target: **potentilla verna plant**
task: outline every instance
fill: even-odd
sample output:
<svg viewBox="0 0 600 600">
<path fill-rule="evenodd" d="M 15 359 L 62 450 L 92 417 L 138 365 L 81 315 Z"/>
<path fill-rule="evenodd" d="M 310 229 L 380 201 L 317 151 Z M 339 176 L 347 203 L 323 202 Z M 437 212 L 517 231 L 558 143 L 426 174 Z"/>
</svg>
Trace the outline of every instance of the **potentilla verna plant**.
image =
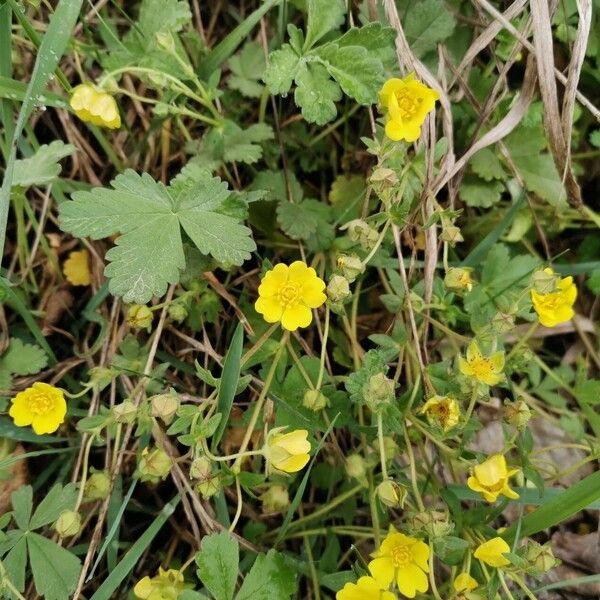
<svg viewBox="0 0 600 600">
<path fill-rule="evenodd" d="M 578 600 L 596 594 L 598 508 L 600 500 L 600 327 L 600 207 L 594 191 L 600 188 L 600 12 L 588 2 L 481 2 L 473 0 L 234 0 L 211 2 L 168 0 L 18 2 L 0 3 L 0 595 L 9 600 Z"/>
</svg>

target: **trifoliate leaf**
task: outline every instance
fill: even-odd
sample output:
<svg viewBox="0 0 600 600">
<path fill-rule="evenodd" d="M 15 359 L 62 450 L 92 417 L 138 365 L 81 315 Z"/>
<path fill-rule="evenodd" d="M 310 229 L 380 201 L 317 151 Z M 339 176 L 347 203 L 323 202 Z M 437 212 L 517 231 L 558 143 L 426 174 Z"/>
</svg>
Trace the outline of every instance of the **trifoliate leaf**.
<svg viewBox="0 0 600 600">
<path fill-rule="evenodd" d="M 470 162 L 471 168 L 475 174 L 487 181 L 491 181 L 494 179 L 504 179 L 506 175 L 501 163 L 494 151 L 489 147 L 481 150 L 474 154 Z"/>
<path fill-rule="evenodd" d="M 502 183 L 498 181 L 487 182 L 476 176 L 466 176 L 461 183 L 459 193 L 461 198 L 468 206 L 488 208 L 496 204 L 500 201 L 504 187 Z"/>
<path fill-rule="evenodd" d="M 279 553 L 272 549 L 266 554 L 259 554 L 252 568 L 246 577 L 237 595 L 235 600 L 288 600 L 296 590 L 296 575 Z"/>
<path fill-rule="evenodd" d="M 20 375 L 28 375 L 37 373 L 47 366 L 48 360 L 46 353 L 39 346 L 25 343 L 18 338 L 11 338 L 8 349 L 0 358 L 0 369 L 5 370 L 13 374 Z"/>
<path fill-rule="evenodd" d="M 268 64 L 263 76 L 263 80 L 272 94 L 287 94 L 291 87 L 296 74 L 300 58 L 294 51 L 289 44 L 284 44 L 282 48 L 271 53 L 268 58 Z"/>
<path fill-rule="evenodd" d="M 70 597 L 76 586 L 80 572 L 81 564 L 79 559 L 69 551 L 37 533 L 29 532 L 26 536 L 31 568 L 37 593 L 47 600 L 64 600 Z"/>
<path fill-rule="evenodd" d="M 307 22 L 305 46 L 305 50 L 312 48 L 321 38 L 332 30 L 337 28 L 344 22 L 346 14 L 346 8 L 344 0 L 307 0 L 308 17 Z"/>
<path fill-rule="evenodd" d="M 405 36 L 412 50 L 417 57 L 421 58 L 428 52 L 434 50 L 437 44 L 451 35 L 454 29 L 455 23 L 452 14 L 446 9 L 442 0 L 422 0 L 417 2 L 411 1 L 407 3 L 407 9 L 403 21 Z"/>
<path fill-rule="evenodd" d="M 33 156 L 25 159 L 17 160 L 14 165 L 13 186 L 29 187 L 34 185 L 39 186 L 46 185 L 54 180 L 60 174 L 61 168 L 59 161 L 63 158 L 72 154 L 75 150 L 75 146 L 70 144 L 66 144 L 59 140 L 55 140 L 51 144 L 40 146 Z"/>
<path fill-rule="evenodd" d="M 339 46 L 334 42 L 321 47 L 315 52 L 326 67 L 330 75 L 338 82 L 345 94 L 355 99 L 359 104 L 368 105 L 377 102 L 377 94 L 384 80 L 381 61 L 371 55 L 367 49 L 361 46 Z"/>
<path fill-rule="evenodd" d="M 115 246 L 107 252 L 108 265 L 104 272 L 110 278 L 109 289 L 115 295 L 122 296 L 126 302 L 146 303 L 154 296 L 164 295 L 168 284 L 179 282 L 180 273 L 185 266 L 181 234 L 181 227 L 203 254 L 209 254 L 221 262 L 240 265 L 256 247 L 250 236 L 250 230 L 231 217 L 218 212 L 229 195 L 227 184 L 207 172 L 197 181 L 188 187 L 178 185 L 171 188 L 155 181 L 147 174 L 138 175 L 132 170 L 127 170 L 112 181 L 112 188 L 98 188 L 73 194 L 73 201 L 62 203 L 60 207 L 60 225 L 62 229 L 80 237 L 85 236 L 98 239 L 121 232 Z"/>
<path fill-rule="evenodd" d="M 201 550 L 196 557 L 197 571 L 198 577 L 215 598 L 222 600 L 231 600 L 234 594 L 238 571 L 239 553 L 238 542 L 227 532 L 218 533 L 203 538 Z"/>
<path fill-rule="evenodd" d="M 266 66 L 266 62 L 263 50 L 259 44 L 253 41 L 247 42 L 239 53 L 230 58 L 229 64 L 232 74 L 227 83 L 229 88 L 239 91 L 242 95 L 252 98 L 256 98 L 260 97 L 264 86 L 260 82 Z"/>
<path fill-rule="evenodd" d="M 302 110 L 302 114 L 307 121 L 322 125 L 335 118 L 337 111 L 335 102 L 340 100 L 342 96 L 339 86 L 334 82 L 330 80 L 327 70 L 323 65 L 303 62 L 299 65 L 295 80 L 297 86 L 294 96 L 295 102 Z"/>
</svg>

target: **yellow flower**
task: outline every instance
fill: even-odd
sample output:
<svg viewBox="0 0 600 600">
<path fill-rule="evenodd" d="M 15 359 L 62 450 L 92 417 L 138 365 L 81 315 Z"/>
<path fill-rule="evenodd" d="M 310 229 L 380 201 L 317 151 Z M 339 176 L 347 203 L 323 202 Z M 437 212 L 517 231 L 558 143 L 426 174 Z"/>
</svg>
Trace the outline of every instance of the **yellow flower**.
<svg viewBox="0 0 600 600">
<path fill-rule="evenodd" d="M 11 400 L 12 404 L 9 413 L 16 426 L 21 427 L 31 425 L 34 431 L 38 435 L 55 432 L 64 421 L 66 410 L 66 402 L 62 390 L 46 383 L 36 382 L 30 387 L 19 393 Z"/>
<path fill-rule="evenodd" d="M 85 249 L 71 252 L 63 265 L 63 272 L 66 278 L 72 285 L 79 286 L 86 286 L 90 285 L 91 279 L 89 264 L 89 252 Z"/>
<path fill-rule="evenodd" d="M 424 593 L 428 588 L 428 579 L 426 575 L 429 571 L 428 563 L 430 550 L 426 543 L 398 532 L 392 526 L 388 534 L 377 551 L 371 555 L 375 558 L 368 565 L 371 574 L 383 588 L 387 588 L 394 580 L 401 594 L 409 598 L 414 598 L 417 592 Z"/>
<path fill-rule="evenodd" d="M 475 378 L 479 382 L 489 385 L 494 385 L 501 381 L 503 377 L 502 373 L 505 362 L 504 353 L 500 351 L 496 352 L 490 356 L 483 356 L 476 341 L 472 341 L 469 345 L 466 352 L 466 360 L 461 356 L 459 356 L 459 368 L 461 373 L 466 376 Z"/>
<path fill-rule="evenodd" d="M 392 78 L 387 81 L 379 93 L 380 104 L 387 110 L 387 120 L 385 128 L 386 136 L 395 141 L 404 140 L 408 142 L 413 142 L 419 138 L 421 131 L 421 127 L 427 115 L 435 107 L 435 101 L 439 99 L 439 93 L 415 79 L 414 73 L 402 79 Z"/>
<path fill-rule="evenodd" d="M 395 600 L 396 596 L 391 591 L 382 590 L 379 584 L 374 578 L 368 576 L 364 576 L 358 579 L 357 583 L 346 583 L 343 589 L 336 593 L 336 600 Z"/>
<path fill-rule="evenodd" d="M 473 590 L 477 588 L 479 584 L 469 573 L 463 572 L 454 579 L 453 585 L 455 592 L 468 592 Z"/>
<path fill-rule="evenodd" d="M 83 121 L 112 129 L 120 127 L 121 123 L 121 119 L 115 99 L 110 94 L 98 89 L 90 83 L 84 83 L 75 87 L 71 93 L 70 106 L 74 110 L 76 115 Z"/>
<path fill-rule="evenodd" d="M 274 469 L 288 473 L 293 473 L 301 470 L 308 462 L 310 458 L 309 454 L 311 447 L 310 443 L 307 439 L 308 434 L 307 430 L 294 430 L 288 433 L 280 433 L 284 428 L 276 428 L 269 433 L 264 451 L 265 456 L 270 466 Z"/>
<path fill-rule="evenodd" d="M 436 420 L 444 432 L 448 431 L 458 424 L 460 411 L 458 403 L 455 399 L 447 396 L 441 396 L 435 395 L 425 403 L 420 412 L 426 415 L 430 422 Z"/>
<path fill-rule="evenodd" d="M 520 496 L 509 487 L 509 478 L 518 473 L 520 469 L 514 469 L 508 470 L 504 455 L 496 454 L 491 456 L 484 462 L 474 467 L 472 476 L 468 478 L 467 483 L 468 487 L 473 490 L 482 494 L 486 501 L 494 503 L 500 494 L 512 499 L 518 499 Z"/>
<path fill-rule="evenodd" d="M 179 570 L 173 569 L 164 570 L 160 567 L 158 573 L 155 577 L 144 576 L 134 587 L 134 595 L 141 600 L 176 600 L 183 591 L 194 586 L 184 583 L 184 576 Z"/>
<path fill-rule="evenodd" d="M 540 293 L 535 289 L 531 289 L 531 297 L 534 308 L 539 318 L 540 323 L 544 326 L 550 328 L 572 319 L 574 315 L 573 306 L 577 297 L 577 288 L 571 276 L 564 278 L 559 278 L 556 284 L 556 290 L 548 293 Z M 548 268 L 543 271 L 549 275 L 553 275 L 553 270 Z"/>
<path fill-rule="evenodd" d="M 317 308 L 323 304 L 327 298 L 323 291 L 326 285 L 317 275 L 314 269 L 301 261 L 295 261 L 290 265 L 278 264 L 264 276 L 258 289 L 259 297 L 255 304 L 255 309 L 269 323 L 281 322 L 283 328 L 290 331 L 294 331 L 299 327 L 306 327 L 312 322 L 312 314 L 311 309 Z"/>
<path fill-rule="evenodd" d="M 510 547 L 504 539 L 500 537 L 496 537 L 482 544 L 474 551 L 474 557 L 492 567 L 500 568 L 509 565 L 510 561 L 503 554 L 510 552 Z"/>
</svg>

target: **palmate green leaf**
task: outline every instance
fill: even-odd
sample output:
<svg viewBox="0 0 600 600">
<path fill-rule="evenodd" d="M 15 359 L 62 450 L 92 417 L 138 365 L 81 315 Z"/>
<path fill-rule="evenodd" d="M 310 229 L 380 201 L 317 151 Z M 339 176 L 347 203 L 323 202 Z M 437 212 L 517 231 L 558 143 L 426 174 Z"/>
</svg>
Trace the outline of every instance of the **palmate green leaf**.
<svg viewBox="0 0 600 600">
<path fill-rule="evenodd" d="M 341 26 L 345 19 L 346 11 L 344 0 L 307 0 L 307 5 L 308 15 L 304 51 L 312 48 L 321 38 L 332 30 Z"/>
<path fill-rule="evenodd" d="M 322 125 L 335 118 L 337 111 L 335 102 L 340 100 L 342 96 L 339 86 L 330 79 L 328 71 L 324 66 L 314 63 L 307 63 L 303 61 L 298 67 L 295 80 L 297 86 L 294 96 L 295 103 L 302 109 L 302 114 L 307 121 Z"/>
<path fill-rule="evenodd" d="M 501 163 L 496 154 L 492 149 L 488 147 L 481 150 L 474 154 L 469 163 L 473 172 L 481 178 L 488 182 L 494 179 L 503 179 L 507 176 Z"/>
<path fill-rule="evenodd" d="M 8 576 L 16 589 L 22 592 L 25 586 L 25 578 L 27 562 L 27 546 L 26 539 L 22 532 L 17 530 L 13 530 L 7 534 L 14 537 L 13 541 L 18 539 L 10 551 L 3 560 L 3 564 Z M 4 590 L 0 585 L 0 597 Z"/>
<path fill-rule="evenodd" d="M 185 264 L 181 233 L 182 228 L 199 250 L 221 262 L 239 265 L 249 257 L 255 246 L 249 229 L 230 216 L 218 212 L 230 194 L 225 183 L 206 172 L 192 184 L 167 187 L 155 181 L 147 174 L 138 175 L 130 169 L 113 179 L 112 188 L 99 188 L 73 194 L 73 201 L 60 205 L 60 225 L 63 230 L 78 236 L 89 236 L 94 240 L 118 233 L 122 234 L 106 256 L 109 262 L 104 274 L 110 278 L 109 289 L 114 295 L 123 296 L 125 302 L 147 303 L 154 295 L 163 296 L 169 284 L 177 282 Z"/>
<path fill-rule="evenodd" d="M 422 0 L 417 2 L 411 1 L 406 3 L 407 9 L 403 21 L 405 36 L 412 50 L 417 57 L 421 58 L 428 52 L 434 50 L 438 42 L 442 41 L 452 34 L 455 24 L 452 14 L 446 9 L 442 0 Z"/>
<path fill-rule="evenodd" d="M 462 200 L 470 207 L 479 207 L 488 208 L 500 202 L 502 193 L 504 189 L 504 185 L 499 181 L 486 181 L 474 175 L 467 175 L 461 183 L 459 193 Z"/>
<path fill-rule="evenodd" d="M 75 147 L 70 144 L 66 144 L 58 139 L 47 145 L 43 145 L 29 158 L 17 160 L 14 166 L 13 181 L 11 185 L 25 187 L 46 185 L 54 180 L 59 174 L 61 170 L 61 166 L 58 161 L 65 157 L 70 155 L 75 151 Z"/>
<path fill-rule="evenodd" d="M 239 91 L 242 95 L 252 98 L 258 98 L 262 94 L 263 86 L 260 82 L 266 66 L 266 61 L 262 47 L 256 42 L 252 41 L 248 41 L 237 55 L 230 58 L 229 64 L 232 74 L 227 83 L 229 88 Z"/>
<path fill-rule="evenodd" d="M 338 47 L 355 46 L 364 47 L 368 52 L 370 57 L 377 57 L 385 64 L 396 60 L 394 44 L 396 33 L 393 27 L 385 27 L 378 22 L 372 22 L 360 28 L 356 27 L 351 28 L 334 42 Z"/>
<path fill-rule="evenodd" d="M 300 202 L 293 203 L 286 201 L 282 201 L 277 208 L 277 218 L 280 225 L 284 232 L 292 239 L 307 239 L 314 232 L 318 225 L 318 216 L 313 209 L 315 204 L 319 204 L 317 200 L 307 199 Z"/>
<path fill-rule="evenodd" d="M 239 549 L 237 541 L 227 532 L 218 533 L 203 538 L 201 550 L 196 557 L 197 571 L 198 576 L 205 586 L 217 600 L 232 600 L 235 590 L 235 586 L 237 578 L 239 558 Z"/>
<path fill-rule="evenodd" d="M 56 520 L 63 511 L 68 510 L 73 510 L 77 499 L 77 488 L 76 484 L 72 483 L 64 487 L 59 484 L 52 487 L 37 507 L 27 527 L 30 530 L 35 530 L 51 523 Z"/>
<path fill-rule="evenodd" d="M 13 517 L 16 523 L 21 530 L 27 530 L 30 519 L 33 503 L 33 489 L 30 485 L 20 487 L 19 489 L 12 493 L 11 497 L 13 509 Z"/>
<path fill-rule="evenodd" d="M 242 586 L 237 595 L 235 600 L 288 600 L 296 590 L 296 574 L 286 563 L 283 557 L 272 548 L 267 554 L 259 554 L 251 570 L 245 578 Z"/>
<path fill-rule="evenodd" d="M 280 49 L 271 53 L 268 58 L 268 65 L 263 76 L 263 80 L 273 95 L 283 94 L 287 94 L 291 88 L 296 74 L 300 59 L 298 55 L 289 44 L 284 44 Z"/>
<path fill-rule="evenodd" d="M 43 596 L 45 600 L 67 600 L 76 587 L 81 567 L 80 560 L 70 552 L 55 543 L 36 533 L 30 532 L 26 535 L 31 568 L 37 593 Z"/>
<path fill-rule="evenodd" d="M 6 371 L 13 374 L 22 375 L 36 374 L 48 365 L 48 358 L 43 349 L 36 345 L 31 344 L 27 344 L 18 338 L 11 338 L 9 346 L 7 350 L 0 358 L 0 371 Z"/>
</svg>

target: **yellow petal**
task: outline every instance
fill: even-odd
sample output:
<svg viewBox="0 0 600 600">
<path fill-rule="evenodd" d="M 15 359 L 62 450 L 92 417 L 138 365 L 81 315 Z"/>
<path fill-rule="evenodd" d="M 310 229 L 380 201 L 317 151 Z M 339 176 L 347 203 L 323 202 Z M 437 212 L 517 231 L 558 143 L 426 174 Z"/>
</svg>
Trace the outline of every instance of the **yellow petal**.
<svg viewBox="0 0 600 600">
<path fill-rule="evenodd" d="M 279 434 L 273 437 L 273 445 L 276 445 L 284 449 L 291 454 L 301 454 L 309 452 L 311 448 L 310 442 L 307 441 L 308 431 L 306 430 L 295 430 L 285 434 Z"/>
<path fill-rule="evenodd" d="M 498 454 L 496 454 L 491 456 L 484 462 L 474 467 L 474 474 L 478 481 L 484 486 L 490 487 L 496 485 L 501 480 L 507 478 L 507 470 L 505 456 Z"/>
<path fill-rule="evenodd" d="M 417 566 L 421 569 L 426 573 L 430 572 L 429 571 L 429 566 L 428 562 L 429 560 L 430 550 L 429 546 L 419 539 L 411 548 L 412 557 Z"/>
<path fill-rule="evenodd" d="M 499 537 L 496 537 L 480 545 L 474 552 L 474 557 L 490 566 L 498 568 L 509 565 L 510 561 L 502 555 L 511 551 L 510 548 L 506 542 L 506 541 Z"/>
<path fill-rule="evenodd" d="M 285 308 L 281 317 L 281 321 L 283 328 L 290 331 L 294 331 L 300 327 L 307 327 L 312 322 L 312 314 L 310 308 L 303 304 L 296 304 Z"/>
<path fill-rule="evenodd" d="M 284 264 L 279 263 L 271 270 L 266 273 L 262 280 L 258 290 L 260 296 L 272 296 L 278 293 L 279 289 L 288 281 L 288 266 Z"/>
<path fill-rule="evenodd" d="M 31 425 L 33 419 L 33 415 L 28 408 L 27 396 L 22 392 L 16 395 L 9 410 L 9 415 L 13 420 L 15 425 L 21 427 Z"/>
<path fill-rule="evenodd" d="M 71 252 L 63 265 L 63 272 L 67 281 L 76 286 L 88 286 L 91 282 L 91 276 L 89 266 L 89 252 L 84 248 L 83 250 Z"/>
<path fill-rule="evenodd" d="M 271 323 L 279 322 L 283 313 L 283 307 L 280 303 L 279 300 L 274 297 L 264 297 L 260 296 L 255 303 L 255 310 L 262 315 L 266 322 Z"/>
<path fill-rule="evenodd" d="M 429 584 L 427 576 L 417 565 L 411 564 L 400 568 L 398 570 L 396 579 L 399 591 L 408 598 L 414 598 L 417 592 L 423 593 L 427 591 Z"/>
<path fill-rule="evenodd" d="M 378 584 L 383 588 L 388 588 L 394 578 L 395 572 L 394 566 L 390 558 L 381 557 L 383 558 L 376 558 L 369 563 L 368 567 L 371 574 L 377 581 Z"/>
<path fill-rule="evenodd" d="M 289 473 L 293 473 L 301 470 L 307 464 L 311 457 L 307 454 L 299 454 L 301 455 L 292 456 L 282 461 L 272 464 L 277 469 Z"/>
<path fill-rule="evenodd" d="M 139 581 L 136 584 L 133 591 L 134 591 L 135 596 L 141 600 L 147 600 L 152 592 L 153 591 L 153 587 L 151 579 L 149 576 L 145 576 Z"/>
<path fill-rule="evenodd" d="M 391 97 L 399 90 L 404 86 L 404 82 L 398 78 L 391 78 L 386 81 L 383 86 L 379 94 L 380 103 L 387 108 L 389 104 Z"/>
<path fill-rule="evenodd" d="M 479 584 L 469 573 L 463 572 L 456 577 L 453 583 L 453 588 L 458 592 L 471 591 L 477 588 Z"/>
</svg>

